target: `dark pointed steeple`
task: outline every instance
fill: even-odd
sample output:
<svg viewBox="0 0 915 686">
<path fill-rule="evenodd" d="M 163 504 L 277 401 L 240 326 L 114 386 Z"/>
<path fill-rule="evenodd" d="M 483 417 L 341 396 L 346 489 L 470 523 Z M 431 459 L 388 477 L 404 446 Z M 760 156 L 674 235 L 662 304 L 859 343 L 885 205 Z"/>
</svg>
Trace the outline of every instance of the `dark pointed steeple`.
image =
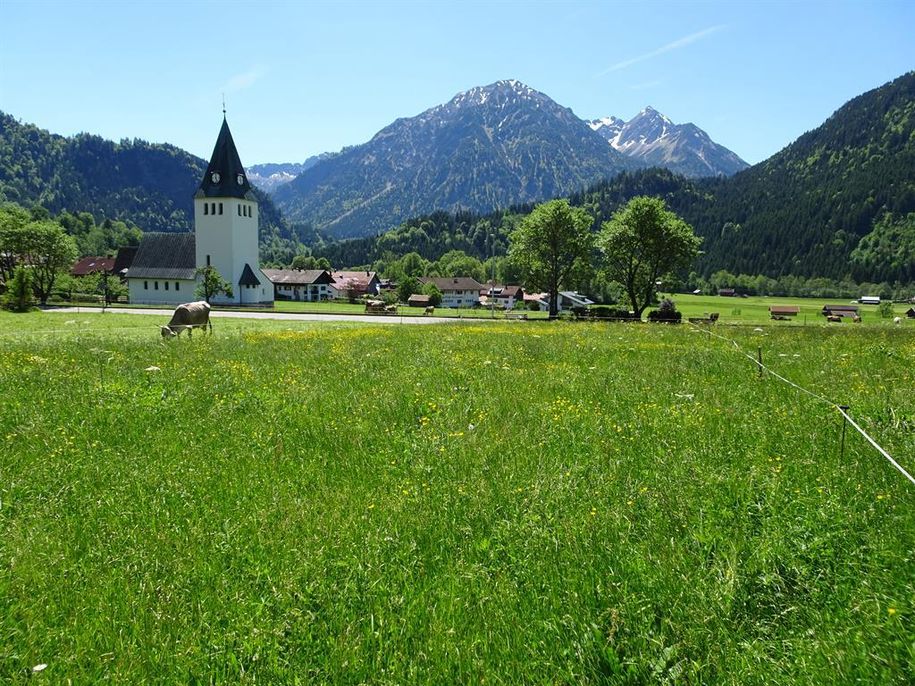
<svg viewBox="0 0 915 686">
<path fill-rule="evenodd" d="M 228 197 L 253 200 L 253 194 L 249 196 L 252 190 L 232 137 L 225 115 L 223 122 L 208 166 L 195 197 Z"/>
</svg>

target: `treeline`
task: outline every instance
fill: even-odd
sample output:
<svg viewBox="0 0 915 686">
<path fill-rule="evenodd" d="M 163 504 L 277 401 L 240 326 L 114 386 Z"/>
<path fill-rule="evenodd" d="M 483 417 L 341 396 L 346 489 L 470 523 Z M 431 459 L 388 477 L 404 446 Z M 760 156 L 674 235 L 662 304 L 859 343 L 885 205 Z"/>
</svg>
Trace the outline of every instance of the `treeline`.
<svg viewBox="0 0 915 686">
<path fill-rule="evenodd" d="M 759 275 L 733 274 L 725 270 L 720 270 L 706 278 L 695 272 L 691 273 L 688 279 L 682 280 L 673 279 L 662 287 L 666 290 L 689 292 L 697 289 L 707 294 L 715 294 L 722 289 L 733 289 L 739 295 L 745 295 L 856 299 L 866 295 L 879 296 L 884 299 L 907 300 L 915 295 L 915 282 L 856 282 L 850 279 L 835 280 L 827 277 L 807 277 L 792 275 L 786 275 L 776 278 Z"/>
</svg>

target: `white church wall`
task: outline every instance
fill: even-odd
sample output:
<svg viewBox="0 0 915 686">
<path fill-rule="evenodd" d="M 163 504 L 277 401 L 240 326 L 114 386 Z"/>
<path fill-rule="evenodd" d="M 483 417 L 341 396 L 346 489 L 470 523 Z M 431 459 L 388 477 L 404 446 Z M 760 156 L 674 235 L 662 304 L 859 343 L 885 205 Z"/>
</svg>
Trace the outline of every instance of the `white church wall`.
<svg viewBox="0 0 915 686">
<path fill-rule="evenodd" d="M 197 281 L 191 280 L 128 278 L 129 299 L 132 304 L 182 304 L 198 300 L 194 293 Z"/>
</svg>

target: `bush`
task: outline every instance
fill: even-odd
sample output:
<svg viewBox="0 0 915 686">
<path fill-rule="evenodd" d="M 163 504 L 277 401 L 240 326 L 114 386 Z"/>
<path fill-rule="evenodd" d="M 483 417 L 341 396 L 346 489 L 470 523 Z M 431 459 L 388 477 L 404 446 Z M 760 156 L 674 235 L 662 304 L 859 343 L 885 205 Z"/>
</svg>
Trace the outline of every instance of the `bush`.
<svg viewBox="0 0 915 686">
<path fill-rule="evenodd" d="M 7 292 L 4 294 L 2 302 L 4 308 L 17 312 L 23 312 L 28 310 L 34 303 L 31 271 L 20 266 L 15 269 L 12 279 L 7 285 Z"/>
<path fill-rule="evenodd" d="M 882 301 L 878 306 L 877 311 L 880 317 L 885 319 L 887 318 L 891 318 L 894 316 L 894 312 L 893 303 L 890 301 Z"/>
<path fill-rule="evenodd" d="M 671 299 L 665 298 L 660 304 L 659 308 L 650 312 L 648 318 L 648 322 L 671 323 L 680 323 L 682 316 Z"/>
</svg>

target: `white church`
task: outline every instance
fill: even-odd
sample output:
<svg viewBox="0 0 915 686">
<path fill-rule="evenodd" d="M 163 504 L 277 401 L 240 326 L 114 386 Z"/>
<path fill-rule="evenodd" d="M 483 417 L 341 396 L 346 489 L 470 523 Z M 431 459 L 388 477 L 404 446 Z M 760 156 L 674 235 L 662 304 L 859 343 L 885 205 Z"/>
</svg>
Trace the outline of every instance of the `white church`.
<svg viewBox="0 0 915 686">
<path fill-rule="evenodd" d="M 207 169 L 194 196 L 194 233 L 145 233 L 126 275 L 129 289 L 130 302 L 178 304 L 196 300 L 197 269 L 211 265 L 232 285 L 233 297 L 220 295 L 211 299 L 212 304 L 269 305 L 274 300 L 274 286 L 259 267 L 258 234 L 258 204 L 241 162 L 225 117 Z"/>
</svg>

